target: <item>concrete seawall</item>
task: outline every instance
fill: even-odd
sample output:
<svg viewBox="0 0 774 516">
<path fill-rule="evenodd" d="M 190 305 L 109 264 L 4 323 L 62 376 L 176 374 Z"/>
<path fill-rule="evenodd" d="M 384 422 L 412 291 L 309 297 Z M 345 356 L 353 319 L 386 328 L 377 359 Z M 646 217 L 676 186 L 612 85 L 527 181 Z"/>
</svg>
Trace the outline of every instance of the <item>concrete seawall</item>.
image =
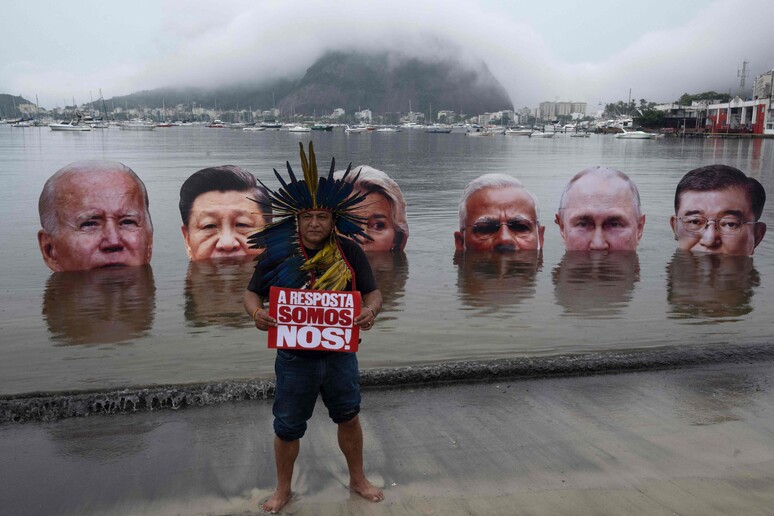
<svg viewBox="0 0 774 516">
<path fill-rule="evenodd" d="M 364 389 L 505 379 L 542 378 L 664 369 L 699 365 L 768 360 L 774 359 L 774 345 L 766 344 L 700 346 L 620 352 L 590 353 L 566 355 L 449 363 L 396 368 L 368 369 L 361 371 L 361 385 Z M 16 396 L 0 396 L 0 423 L 47 421 L 98 414 L 116 414 L 213 405 L 226 402 L 266 399 L 273 397 L 275 383 L 270 379 L 249 379 L 197 384 L 145 386 L 105 391 L 81 391 L 46 393 L 33 393 Z"/>
</svg>

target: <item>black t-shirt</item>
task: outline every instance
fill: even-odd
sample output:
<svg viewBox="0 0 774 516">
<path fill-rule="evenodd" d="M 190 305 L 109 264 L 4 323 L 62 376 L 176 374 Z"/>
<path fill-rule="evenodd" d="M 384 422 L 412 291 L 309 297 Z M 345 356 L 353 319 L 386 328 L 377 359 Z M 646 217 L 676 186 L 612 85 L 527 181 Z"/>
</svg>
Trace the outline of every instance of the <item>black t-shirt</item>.
<svg viewBox="0 0 774 516">
<path fill-rule="evenodd" d="M 362 249 L 358 244 L 351 240 L 339 237 L 338 242 L 345 259 L 349 264 L 354 273 L 355 279 L 355 287 L 363 296 L 377 289 L 376 281 L 366 256 Z M 265 300 L 269 299 L 269 286 L 262 284 L 262 274 L 259 260 L 247 289 L 255 293 Z M 315 256 L 318 251 L 306 248 L 304 250 L 309 258 Z M 344 290 L 352 290 L 352 285 L 349 281 Z"/>
<path fill-rule="evenodd" d="M 377 289 L 376 281 L 366 256 L 361 247 L 353 241 L 343 238 L 338 238 L 338 242 L 344 257 L 354 272 L 356 288 L 363 296 Z M 247 289 L 255 293 L 263 299 L 268 301 L 270 287 L 263 284 L 260 262 L 259 260 Z M 307 357 L 313 357 L 321 359 L 331 354 L 342 352 L 315 350 L 285 350 L 289 353 Z M 310 259 L 319 251 L 306 248 L 303 248 Z M 351 282 L 348 282 L 344 290 L 352 290 Z"/>
</svg>

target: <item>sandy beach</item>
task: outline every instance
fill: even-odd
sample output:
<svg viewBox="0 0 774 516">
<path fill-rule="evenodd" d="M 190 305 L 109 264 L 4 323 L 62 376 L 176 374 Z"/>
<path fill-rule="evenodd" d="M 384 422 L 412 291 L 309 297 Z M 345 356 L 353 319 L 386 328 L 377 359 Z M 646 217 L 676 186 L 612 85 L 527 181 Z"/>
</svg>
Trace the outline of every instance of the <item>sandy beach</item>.
<svg viewBox="0 0 774 516">
<path fill-rule="evenodd" d="M 664 370 L 541 379 L 449 384 L 439 386 L 365 390 L 362 417 L 365 436 L 366 470 L 372 482 L 385 488 L 386 500 L 376 505 L 348 492 L 345 463 L 337 447 L 334 427 L 320 403 L 302 445 L 294 476 L 294 496 L 284 514 L 571 514 L 588 515 L 611 514 L 770 514 L 774 501 L 774 361 L 738 362 Z M 5 424 L 0 427 L 0 498 L 5 514 L 254 514 L 274 487 L 270 399 L 195 408 L 76 418 L 47 423 Z"/>
</svg>

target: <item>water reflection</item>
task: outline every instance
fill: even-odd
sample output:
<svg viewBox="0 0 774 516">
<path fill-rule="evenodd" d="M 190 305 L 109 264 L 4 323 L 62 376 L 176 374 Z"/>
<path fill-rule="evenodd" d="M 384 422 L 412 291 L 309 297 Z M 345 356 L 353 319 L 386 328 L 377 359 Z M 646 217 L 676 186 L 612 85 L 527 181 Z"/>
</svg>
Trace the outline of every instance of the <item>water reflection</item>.
<svg viewBox="0 0 774 516">
<path fill-rule="evenodd" d="M 143 453 L 147 450 L 149 443 L 148 434 L 157 428 L 160 424 L 146 419 L 138 419 L 130 425 L 121 422 L 121 418 L 100 418 L 97 425 L 92 418 L 87 422 L 72 420 L 56 425 L 50 425 L 45 429 L 52 439 L 52 443 L 56 445 L 61 456 L 94 460 L 96 464 L 118 460 L 125 460 L 130 456 Z"/>
<path fill-rule="evenodd" d="M 637 252 L 618 251 L 614 252 L 584 252 L 568 251 L 564 255 L 552 274 L 556 302 L 566 310 L 563 315 L 602 318 L 618 316 L 630 303 L 634 287 L 640 278 L 640 267 Z"/>
<path fill-rule="evenodd" d="M 381 322 L 396 319 L 395 313 L 401 309 L 403 305 L 402 299 L 405 294 L 405 286 L 409 275 L 408 260 L 404 252 L 373 252 L 365 253 L 373 272 L 379 289 L 383 297 L 382 313 L 379 317 Z"/>
<path fill-rule="evenodd" d="M 145 336 L 153 323 L 155 311 L 155 285 L 151 266 L 146 266 L 53 273 L 47 281 L 42 305 L 42 315 L 47 324 L 52 340 L 66 344 L 100 344 L 126 341 Z"/>
<path fill-rule="evenodd" d="M 761 171 L 761 160 L 763 144 L 762 140 L 756 138 L 752 140 L 751 145 L 752 145 L 751 154 L 750 168 L 753 173 L 759 176 Z"/>
<path fill-rule="evenodd" d="M 674 396 L 677 412 L 693 425 L 700 426 L 743 420 L 740 410 L 750 406 L 753 402 L 755 396 L 760 393 L 760 378 L 756 378 L 754 374 L 743 373 L 732 371 L 703 371 L 701 375 L 683 377 L 668 375 L 664 377 L 666 389 Z"/>
<path fill-rule="evenodd" d="M 184 293 L 185 299 L 184 315 L 187 322 L 194 327 L 211 326 L 222 326 L 234 328 L 242 328 L 252 326 L 251 320 L 244 312 L 242 297 L 254 270 L 254 256 L 242 256 L 240 257 L 213 259 L 190 262 L 186 276 Z"/>
<path fill-rule="evenodd" d="M 760 286 L 760 277 L 751 257 L 714 254 L 701 254 L 677 249 L 667 267 L 667 300 L 670 306 L 670 318 L 683 319 L 702 319 L 737 318 L 750 313 L 753 309 L 751 301 L 756 287 Z"/>
<path fill-rule="evenodd" d="M 522 251 L 505 253 L 493 252 L 467 252 L 457 251 L 454 256 L 454 262 L 458 267 L 457 285 L 461 300 L 465 305 L 476 308 L 491 308 L 496 310 L 502 306 L 515 306 L 535 295 L 537 274 L 542 268 L 543 257 L 541 251 Z"/>
</svg>

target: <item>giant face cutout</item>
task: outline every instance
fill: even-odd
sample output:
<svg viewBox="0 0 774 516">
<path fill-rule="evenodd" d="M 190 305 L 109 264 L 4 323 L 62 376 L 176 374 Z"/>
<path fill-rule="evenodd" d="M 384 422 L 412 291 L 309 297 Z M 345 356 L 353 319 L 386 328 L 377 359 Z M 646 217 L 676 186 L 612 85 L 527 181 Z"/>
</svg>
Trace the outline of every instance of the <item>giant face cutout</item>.
<svg viewBox="0 0 774 516">
<path fill-rule="evenodd" d="M 578 179 L 568 192 L 562 212 L 557 215 L 556 220 L 560 227 L 560 232 L 568 251 L 635 251 L 644 230 L 645 216 L 637 213 L 633 193 L 628 183 L 621 177 L 590 174 Z"/>
<path fill-rule="evenodd" d="M 188 256 L 193 261 L 211 258 L 234 257 L 260 253 L 261 249 L 250 249 L 246 239 L 265 223 L 264 219 L 255 202 L 249 199 L 251 193 L 243 191 L 210 191 L 197 196 L 192 206 L 188 224 L 181 227 Z"/>
<path fill-rule="evenodd" d="M 355 214 L 367 219 L 365 231 L 374 241 L 363 240 L 362 246 L 364 250 L 369 252 L 390 251 L 396 250 L 396 229 L 393 223 L 392 207 L 388 199 L 382 193 L 374 192 L 367 195 L 366 197 L 355 211 Z"/>
<path fill-rule="evenodd" d="M 766 224 L 755 221 L 748 195 L 740 188 L 728 188 L 720 190 L 700 191 L 686 190 L 680 194 L 678 213 L 671 218 L 670 222 L 680 249 L 716 254 L 723 254 L 743 256 L 751 256 L 765 234 Z"/>
<path fill-rule="evenodd" d="M 495 251 L 508 252 L 520 250 L 534 250 L 542 248 L 545 226 L 539 226 L 533 199 L 525 189 L 516 187 L 506 187 L 502 188 L 486 187 L 473 193 L 467 200 L 467 211 L 463 229 L 455 233 L 455 245 L 457 250 Z"/>
<path fill-rule="evenodd" d="M 59 181 L 54 199 L 57 228 L 52 235 L 41 229 L 38 235 L 39 244 L 45 263 L 54 271 L 73 271 L 106 267 L 135 266 L 147 264 L 150 260 L 152 251 L 152 226 L 148 216 L 142 191 L 135 179 L 122 171 L 94 173 L 84 172 L 72 172 Z"/>
</svg>

